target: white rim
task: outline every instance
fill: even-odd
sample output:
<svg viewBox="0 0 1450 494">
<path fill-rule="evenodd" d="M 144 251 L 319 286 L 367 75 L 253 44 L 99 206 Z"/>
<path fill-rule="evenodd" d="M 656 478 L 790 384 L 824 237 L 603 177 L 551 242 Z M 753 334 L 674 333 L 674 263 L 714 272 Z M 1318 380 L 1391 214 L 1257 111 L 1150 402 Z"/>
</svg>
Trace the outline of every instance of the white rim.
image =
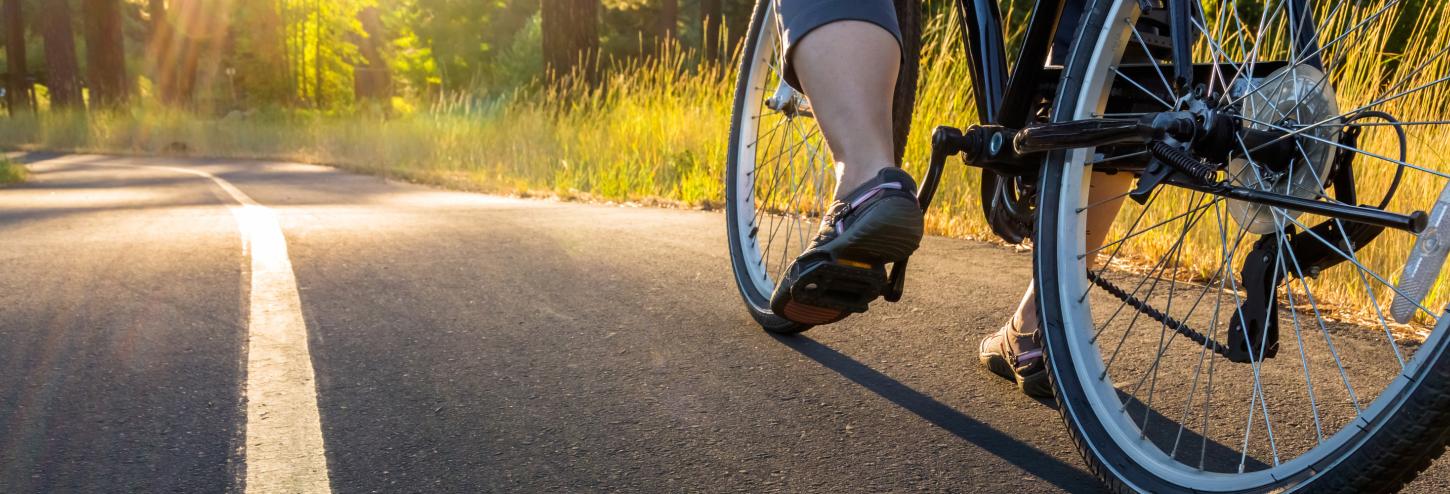
<svg viewBox="0 0 1450 494">
<path fill-rule="evenodd" d="M 1083 385 L 1087 402 L 1111 438 L 1135 463 L 1163 480 L 1183 486 L 1210 491 L 1232 491 L 1254 489 L 1303 472 L 1356 437 L 1363 437 L 1361 428 L 1372 423 L 1368 419 L 1378 417 L 1410 383 L 1408 377 L 1423 360 L 1419 355 L 1405 365 L 1399 376 L 1390 381 L 1357 419 L 1360 427 L 1350 423 L 1298 457 L 1267 469 L 1239 474 L 1208 472 L 1182 464 L 1144 437 L 1134 419 L 1123 410 L 1120 392 L 1110 378 L 1098 379 L 1100 375 L 1107 374 L 1103 356 L 1093 337 L 1096 325 L 1091 310 L 1092 297 L 1080 297 L 1090 289 L 1085 258 L 1073 255 L 1058 255 L 1054 261 L 1060 278 L 1055 286 L 1041 287 L 1054 291 L 1063 304 L 1059 309 L 1063 317 L 1064 335 L 1076 374 Z M 1077 100 L 1094 104 L 1078 104 L 1073 119 L 1097 118 L 1105 111 L 1107 90 L 1115 79 L 1115 66 L 1132 36 L 1132 27 L 1140 14 L 1137 1 L 1117 1 L 1108 16 L 1108 24 L 1087 67 L 1086 80 L 1100 82 L 1084 85 Z M 1070 153 L 1062 175 L 1063 193 L 1058 199 L 1057 239 L 1071 239 L 1062 244 L 1080 253 L 1087 253 L 1084 235 L 1086 216 L 1077 212 L 1089 207 L 1088 199 L 1091 165 L 1085 163 L 1094 155 L 1089 149 Z M 1116 468 L 1108 462 L 1102 462 L 1106 468 Z M 1437 333 L 1432 338 L 1444 337 Z"/>
<path fill-rule="evenodd" d="M 756 168 L 756 151 L 755 147 L 763 105 L 759 104 L 765 97 L 764 86 L 769 75 L 770 65 L 768 57 L 772 56 L 779 42 L 775 22 L 769 22 L 775 15 L 773 2 L 767 2 L 761 28 L 755 43 L 754 60 L 748 65 L 749 75 L 746 81 L 747 86 L 740 110 L 745 112 L 740 119 L 738 146 L 736 153 L 735 197 L 737 242 L 747 271 L 757 294 L 767 298 L 774 288 L 774 283 L 767 272 L 764 263 L 758 261 L 764 258 L 757 238 L 749 233 L 755 228 L 756 211 L 753 174 Z"/>
<path fill-rule="evenodd" d="M 757 310 L 768 312 L 768 300 L 775 288 L 778 271 L 804 249 L 815 233 L 817 214 L 825 208 L 834 177 L 828 170 L 827 150 L 821 145 L 814 122 L 807 117 L 779 117 L 783 121 L 762 130 L 761 119 L 778 114 L 763 105 L 776 88 L 770 86 L 779 80 L 779 52 L 783 44 L 773 2 L 765 2 L 760 30 L 755 41 L 754 58 L 745 68 L 748 72 L 743 100 L 736 104 L 741 115 L 735 153 L 734 197 L 736 242 L 742 257 L 740 261 L 750 281 L 742 284 L 742 289 L 753 290 L 755 297 L 747 297 Z M 757 187 L 789 186 L 792 193 L 787 201 L 796 204 L 810 204 L 815 213 L 778 213 L 757 209 Z M 774 158 L 783 158 L 789 162 L 772 171 L 769 163 L 760 163 L 762 150 L 779 152 Z M 775 176 L 757 182 L 756 170 L 763 167 Z M 806 157 L 806 168 L 799 167 L 797 156 Z M 801 192 L 808 189 L 815 191 L 812 197 L 800 196 Z"/>
</svg>

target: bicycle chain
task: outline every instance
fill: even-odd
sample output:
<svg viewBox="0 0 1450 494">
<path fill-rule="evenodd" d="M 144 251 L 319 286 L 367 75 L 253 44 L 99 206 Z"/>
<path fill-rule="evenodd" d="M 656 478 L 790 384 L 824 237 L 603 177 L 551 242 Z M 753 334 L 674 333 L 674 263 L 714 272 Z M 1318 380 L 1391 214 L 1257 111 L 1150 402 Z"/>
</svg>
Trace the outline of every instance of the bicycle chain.
<svg viewBox="0 0 1450 494">
<path fill-rule="evenodd" d="M 1161 312 L 1117 286 L 1090 271 L 1087 275 L 1089 280 L 1104 290 L 1145 315 L 1172 328 L 1176 332 L 1207 348 L 1224 357 L 1229 358 L 1227 346 L 1190 328 L 1187 323 L 1178 321 L 1170 316 Z"/>
</svg>

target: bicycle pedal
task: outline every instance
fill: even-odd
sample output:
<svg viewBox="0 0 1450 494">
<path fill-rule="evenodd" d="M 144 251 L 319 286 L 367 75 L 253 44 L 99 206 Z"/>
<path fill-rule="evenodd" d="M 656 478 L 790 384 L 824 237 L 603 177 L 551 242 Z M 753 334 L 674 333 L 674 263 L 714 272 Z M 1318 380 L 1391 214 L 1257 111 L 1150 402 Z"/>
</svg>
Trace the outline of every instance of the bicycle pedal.
<svg viewBox="0 0 1450 494">
<path fill-rule="evenodd" d="M 822 262 L 804 270 L 792 288 L 791 296 L 795 302 L 805 305 L 857 313 L 865 312 L 871 302 L 881 296 L 887 286 L 887 282 L 884 267 L 851 260 L 838 260 L 834 262 Z"/>
</svg>

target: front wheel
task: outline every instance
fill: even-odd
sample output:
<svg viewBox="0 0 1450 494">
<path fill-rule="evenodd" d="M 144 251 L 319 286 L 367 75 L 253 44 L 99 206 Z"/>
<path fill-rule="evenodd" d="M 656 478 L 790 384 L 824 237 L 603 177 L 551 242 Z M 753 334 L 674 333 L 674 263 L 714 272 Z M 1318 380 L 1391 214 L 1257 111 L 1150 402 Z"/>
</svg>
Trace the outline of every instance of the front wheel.
<svg viewBox="0 0 1450 494">
<path fill-rule="evenodd" d="M 1125 197 L 1092 188 L 1110 181 L 1103 172 L 1142 151 L 1097 148 L 1055 153 L 1044 164 L 1034 260 L 1047 362 L 1064 420 L 1090 468 L 1117 492 L 1381 492 L 1399 489 L 1443 452 L 1450 425 L 1450 319 L 1429 299 L 1417 305 L 1417 322 L 1404 326 L 1387 320 L 1389 301 L 1404 297 L 1394 278 L 1415 238 L 1406 232 L 1386 231 L 1373 240 L 1351 239 L 1343 222 L 1161 185 L 1141 204 L 1128 200 L 1103 242 L 1089 246 L 1088 218 Z M 1364 202 L 1403 211 L 1430 210 L 1449 178 L 1433 147 L 1449 135 L 1439 103 L 1448 81 L 1440 72 L 1446 50 L 1413 48 L 1390 65 L 1364 32 L 1399 16 L 1349 2 L 1330 2 L 1306 9 L 1306 0 L 1271 2 L 1255 13 L 1231 3 L 1203 1 L 1192 24 L 1202 36 L 1195 50 L 1208 78 L 1191 98 L 1170 87 L 1171 68 L 1158 61 L 1123 64 L 1125 47 L 1143 45 L 1137 0 L 1091 0 L 1079 29 L 1052 113 L 1054 122 L 1100 118 L 1109 113 L 1182 110 L 1198 101 L 1239 114 L 1251 129 L 1290 132 L 1297 152 L 1278 163 L 1258 162 L 1240 139 L 1229 153 L 1226 178 L 1235 185 L 1331 202 L 1353 185 Z M 1158 108 L 1110 108 L 1123 94 L 1136 94 Z M 1345 170 L 1338 156 L 1350 156 L 1353 183 L 1331 182 Z M 1355 142 L 1344 137 L 1352 130 L 1363 131 Z"/>
<path fill-rule="evenodd" d="M 806 98 L 781 80 L 783 39 L 773 0 L 758 1 L 746 40 L 734 97 L 725 182 L 727 234 L 732 267 L 738 288 L 752 317 L 766 330 L 782 334 L 795 334 L 810 328 L 775 315 L 770 308 L 770 298 L 784 269 L 800 254 L 805 251 L 833 198 L 836 176 L 833 159 Z M 907 59 L 900 74 L 893 115 L 899 160 L 907 138 L 915 92 L 916 61 Z M 914 53 L 919 45 L 920 4 L 914 0 L 898 2 L 898 10 L 907 53 Z"/>
</svg>

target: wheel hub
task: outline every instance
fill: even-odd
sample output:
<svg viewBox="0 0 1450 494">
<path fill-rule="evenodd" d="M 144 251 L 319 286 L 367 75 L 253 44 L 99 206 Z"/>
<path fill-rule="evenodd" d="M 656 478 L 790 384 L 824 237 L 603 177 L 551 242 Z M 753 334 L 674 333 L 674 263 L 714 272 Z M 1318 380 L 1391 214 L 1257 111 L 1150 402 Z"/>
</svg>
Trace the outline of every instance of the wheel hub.
<svg viewBox="0 0 1450 494">
<path fill-rule="evenodd" d="M 1326 142 L 1338 142 L 1341 125 L 1332 121 L 1340 114 L 1336 98 L 1325 75 L 1316 68 L 1306 65 L 1290 65 L 1276 71 L 1264 78 L 1241 85 L 1236 92 L 1235 98 L 1245 95 L 1242 109 L 1247 129 L 1267 132 L 1300 130 L 1302 125 L 1318 125 L 1293 136 L 1294 148 L 1288 159 L 1273 163 L 1256 161 L 1245 157 L 1241 148 L 1227 164 L 1231 179 L 1245 187 L 1308 199 L 1316 198 L 1323 190 L 1334 158 L 1334 147 Z M 1272 210 L 1263 205 L 1231 199 L 1228 203 L 1230 213 L 1237 223 L 1250 232 L 1259 235 L 1274 233 L 1279 230 Z M 1283 213 L 1296 218 L 1300 212 L 1287 210 Z"/>
</svg>

